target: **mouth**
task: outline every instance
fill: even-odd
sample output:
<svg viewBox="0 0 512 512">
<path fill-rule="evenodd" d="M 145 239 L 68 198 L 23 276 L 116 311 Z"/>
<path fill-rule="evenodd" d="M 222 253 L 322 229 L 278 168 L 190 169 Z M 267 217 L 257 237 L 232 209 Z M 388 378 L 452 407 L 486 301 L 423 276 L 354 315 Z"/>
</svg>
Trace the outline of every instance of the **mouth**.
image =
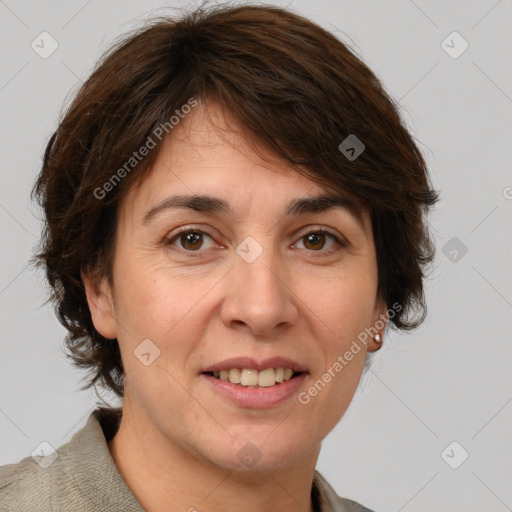
<svg viewBox="0 0 512 512">
<path fill-rule="evenodd" d="M 238 387 L 247 388 L 270 388 L 283 386 L 287 382 L 309 373 L 308 368 L 296 361 L 285 357 L 277 356 L 261 360 L 250 357 L 240 356 L 242 357 L 234 357 L 212 365 L 202 369 L 201 373 L 206 376 L 228 384 L 233 384 Z"/>
<path fill-rule="evenodd" d="M 302 371 L 304 367 L 292 369 L 288 366 L 291 361 L 287 361 L 286 366 L 274 366 L 268 367 L 261 363 L 257 369 L 250 364 L 237 366 L 230 364 L 208 368 L 199 374 L 207 386 L 218 396 L 243 409 L 258 409 L 263 410 L 275 407 L 289 402 L 299 391 L 304 386 L 309 373 L 308 371 Z"/>
<path fill-rule="evenodd" d="M 276 367 L 278 368 L 267 368 L 262 370 L 258 370 L 253 368 L 234 368 L 202 372 L 202 374 L 243 387 L 250 388 L 266 388 L 279 386 L 286 382 L 299 376 L 307 372 L 297 371 L 290 368 Z"/>
</svg>

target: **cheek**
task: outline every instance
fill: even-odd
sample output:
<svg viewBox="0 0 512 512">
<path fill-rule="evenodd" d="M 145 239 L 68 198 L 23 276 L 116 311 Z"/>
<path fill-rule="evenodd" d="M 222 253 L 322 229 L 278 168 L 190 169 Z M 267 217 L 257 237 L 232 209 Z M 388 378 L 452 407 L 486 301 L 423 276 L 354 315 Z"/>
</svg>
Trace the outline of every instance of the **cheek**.
<svg viewBox="0 0 512 512">
<path fill-rule="evenodd" d="M 376 284 L 373 280 L 373 274 L 370 270 L 367 274 L 359 273 L 341 273 L 335 278 L 319 282 L 317 280 L 305 279 L 301 291 L 297 294 L 319 320 L 325 323 L 332 333 L 341 344 L 349 338 L 359 333 L 361 329 L 369 326 L 372 318 L 376 293 Z"/>
<path fill-rule="evenodd" d="M 171 340 L 178 346 L 181 339 L 193 339 L 192 335 L 198 334 L 190 332 L 188 336 L 185 330 L 200 328 L 200 323 L 189 321 L 201 308 L 201 301 L 218 279 L 213 276 L 198 276 L 194 273 L 186 273 L 178 269 L 171 269 L 166 263 L 165 259 L 151 255 L 120 259 L 116 268 L 116 314 L 119 321 L 126 326 L 131 345 L 141 339 L 149 338 L 159 345 Z"/>
</svg>

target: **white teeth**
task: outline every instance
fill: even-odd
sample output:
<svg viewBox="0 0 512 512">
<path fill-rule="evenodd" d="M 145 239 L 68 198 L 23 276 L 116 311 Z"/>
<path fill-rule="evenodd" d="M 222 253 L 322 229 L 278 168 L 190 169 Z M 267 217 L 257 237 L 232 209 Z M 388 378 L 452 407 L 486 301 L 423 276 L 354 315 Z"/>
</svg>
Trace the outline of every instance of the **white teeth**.
<svg viewBox="0 0 512 512">
<path fill-rule="evenodd" d="M 240 369 L 233 368 L 235 369 L 229 369 L 229 380 L 232 384 L 233 383 L 239 384 L 241 381 L 241 373 Z"/>
<path fill-rule="evenodd" d="M 243 369 L 241 373 L 241 378 L 240 383 L 244 386 L 256 386 L 258 383 L 258 372 L 257 370 L 249 369 Z"/>
<path fill-rule="evenodd" d="M 273 368 L 271 368 L 259 372 L 258 375 L 258 385 L 261 387 L 267 387 L 275 385 L 275 372 Z"/>
<path fill-rule="evenodd" d="M 213 376 L 221 380 L 250 387 L 269 387 L 288 380 L 292 378 L 293 370 L 289 368 L 284 368 L 270 368 L 260 371 L 253 369 L 243 369 L 233 368 L 226 370 L 214 371 Z"/>
</svg>

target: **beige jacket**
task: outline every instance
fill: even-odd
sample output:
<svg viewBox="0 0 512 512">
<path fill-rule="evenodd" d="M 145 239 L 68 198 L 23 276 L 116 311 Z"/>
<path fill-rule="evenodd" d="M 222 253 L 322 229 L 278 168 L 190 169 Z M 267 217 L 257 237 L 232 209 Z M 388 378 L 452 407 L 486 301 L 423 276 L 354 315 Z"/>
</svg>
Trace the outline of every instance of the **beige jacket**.
<svg viewBox="0 0 512 512">
<path fill-rule="evenodd" d="M 121 409 L 105 409 L 99 408 L 92 412 L 85 426 L 75 434 L 70 441 L 57 449 L 58 456 L 48 467 L 43 468 L 51 458 L 39 460 L 40 465 L 30 456 L 15 464 L 0 466 L 0 512 L 145 512 L 124 481 L 110 453 L 107 443 L 114 435 L 119 425 Z M 339 497 L 332 488 L 319 473 L 315 470 L 312 492 L 313 503 L 316 512 L 371 512 L 370 510 L 352 501 Z"/>
</svg>

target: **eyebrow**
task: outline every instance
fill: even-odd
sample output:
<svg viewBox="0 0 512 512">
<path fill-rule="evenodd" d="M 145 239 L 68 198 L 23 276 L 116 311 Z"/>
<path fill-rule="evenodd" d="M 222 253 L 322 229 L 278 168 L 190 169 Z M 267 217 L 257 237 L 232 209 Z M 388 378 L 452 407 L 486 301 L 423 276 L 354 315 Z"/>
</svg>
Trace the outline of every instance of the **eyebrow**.
<svg viewBox="0 0 512 512">
<path fill-rule="evenodd" d="M 206 195 L 179 195 L 168 197 L 148 210 L 143 218 L 143 223 L 147 224 L 155 217 L 165 211 L 177 208 L 185 208 L 194 210 L 200 212 L 212 214 L 221 214 L 228 215 L 233 213 L 229 203 L 222 199 Z M 363 220 L 362 209 L 347 198 L 339 195 L 320 195 L 311 197 L 298 198 L 290 202 L 285 210 L 284 215 L 291 216 L 325 212 L 336 208 L 340 208 L 348 211 L 356 220 L 361 228 L 364 230 L 364 224 Z"/>
</svg>

